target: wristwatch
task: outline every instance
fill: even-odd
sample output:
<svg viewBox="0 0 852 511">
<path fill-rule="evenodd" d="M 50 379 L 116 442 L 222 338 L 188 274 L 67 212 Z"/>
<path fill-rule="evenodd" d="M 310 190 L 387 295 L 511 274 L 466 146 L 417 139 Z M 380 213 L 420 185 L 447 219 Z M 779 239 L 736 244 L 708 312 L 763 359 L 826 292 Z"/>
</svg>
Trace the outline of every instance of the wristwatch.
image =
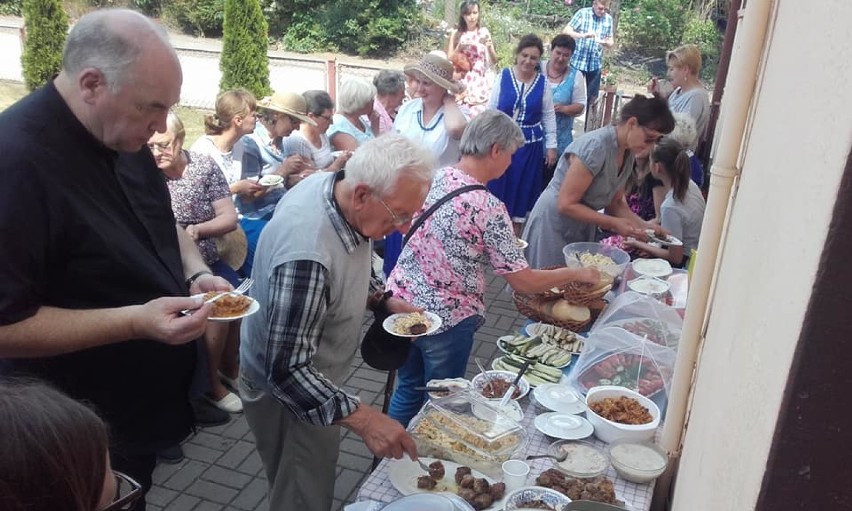
<svg viewBox="0 0 852 511">
<path fill-rule="evenodd" d="M 209 275 L 213 275 L 212 271 L 206 270 L 202 270 L 189 277 L 185 282 L 188 290 L 196 280 L 205 274 Z"/>
</svg>

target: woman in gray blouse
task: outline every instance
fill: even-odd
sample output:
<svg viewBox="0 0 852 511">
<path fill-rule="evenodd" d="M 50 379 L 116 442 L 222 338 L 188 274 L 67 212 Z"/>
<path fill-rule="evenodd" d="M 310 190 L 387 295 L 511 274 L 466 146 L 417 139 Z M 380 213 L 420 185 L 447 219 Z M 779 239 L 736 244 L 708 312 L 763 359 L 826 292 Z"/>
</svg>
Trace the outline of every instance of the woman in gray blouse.
<svg viewBox="0 0 852 511">
<path fill-rule="evenodd" d="M 561 156 L 554 176 L 534 206 L 522 237 L 528 241 L 527 258 L 531 267 L 538 268 L 565 264 L 562 249 L 567 244 L 580 241 L 595 241 L 597 227 L 625 236 L 647 239 L 643 229 L 661 230 L 659 225 L 648 223 L 631 211 L 624 197 L 624 185 L 634 166 L 634 155 L 646 156 L 654 143 L 674 128 L 674 119 L 664 99 L 638 96 L 623 106 L 617 123 L 586 134 L 569 145 Z"/>
<path fill-rule="evenodd" d="M 699 74 L 702 64 L 702 59 L 699 47 L 689 44 L 679 47 L 668 53 L 666 59 L 669 82 L 674 89 L 670 94 L 666 94 L 655 77 L 648 86 L 649 92 L 666 97 L 672 112 L 680 112 L 688 114 L 695 122 L 698 136 L 694 144 L 686 149 L 693 150 L 708 136 L 706 132 L 709 121 L 710 107 L 708 93 L 699 79 Z"/>
</svg>

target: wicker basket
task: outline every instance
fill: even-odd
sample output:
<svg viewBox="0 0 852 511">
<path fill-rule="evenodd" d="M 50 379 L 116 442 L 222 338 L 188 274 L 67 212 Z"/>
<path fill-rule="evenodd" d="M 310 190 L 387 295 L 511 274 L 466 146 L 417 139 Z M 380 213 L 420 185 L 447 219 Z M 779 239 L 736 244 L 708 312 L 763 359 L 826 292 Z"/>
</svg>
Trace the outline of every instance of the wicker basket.
<svg viewBox="0 0 852 511">
<path fill-rule="evenodd" d="M 593 285 L 575 282 L 572 282 L 563 288 L 562 297 L 570 303 L 580 305 L 588 306 L 602 299 L 605 294 L 612 288 L 611 284 L 597 290 L 593 291 Z"/>
<path fill-rule="evenodd" d="M 559 326 L 575 332 L 580 330 L 590 322 L 592 318 L 585 321 L 572 321 L 568 322 L 558 320 L 549 315 L 543 313 L 534 308 L 533 304 L 549 300 L 542 299 L 540 295 L 533 295 L 523 294 L 515 292 L 512 296 L 516 307 L 521 314 L 531 319 L 545 323 Z"/>
</svg>

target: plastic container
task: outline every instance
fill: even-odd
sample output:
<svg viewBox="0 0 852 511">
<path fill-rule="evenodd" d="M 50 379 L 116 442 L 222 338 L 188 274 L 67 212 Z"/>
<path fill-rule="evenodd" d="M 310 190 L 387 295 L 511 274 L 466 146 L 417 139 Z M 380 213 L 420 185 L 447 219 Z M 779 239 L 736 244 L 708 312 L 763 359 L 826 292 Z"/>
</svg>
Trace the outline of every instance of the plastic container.
<svg viewBox="0 0 852 511">
<path fill-rule="evenodd" d="M 610 444 L 609 453 L 611 462 L 619 476 L 629 481 L 642 484 L 651 482 L 661 475 L 665 471 L 668 461 L 667 454 L 663 449 L 655 444 L 646 442 L 638 442 L 631 440 L 620 440 Z"/>
<path fill-rule="evenodd" d="M 517 374 L 509 371 L 493 370 L 477 374 L 471 381 L 472 385 L 474 391 L 487 399 L 501 399 L 503 396 L 484 396 L 483 390 L 488 383 L 494 380 L 503 380 L 511 384 L 517 376 Z M 522 376 L 518 384 L 520 392 L 518 396 L 512 399 L 519 400 L 528 394 L 530 387 L 529 382 Z"/>
<path fill-rule="evenodd" d="M 432 457 L 448 460 L 474 468 L 492 477 L 499 478 L 502 472 L 501 464 L 526 447 L 528 437 L 522 426 L 494 407 L 484 398 L 472 392 L 462 392 L 447 397 L 427 402 L 416 417 L 411 422 L 408 429 L 417 444 L 418 454 L 425 457 Z"/>
<path fill-rule="evenodd" d="M 610 443 L 620 440 L 651 441 L 660 422 L 660 410 L 654 402 L 638 393 L 623 387 L 615 386 L 599 386 L 589 389 L 586 398 L 586 403 L 589 408 L 586 413 L 587 418 L 592 424 L 595 430 L 595 436 L 601 440 Z M 617 398 L 623 396 L 637 400 L 641 405 L 647 408 L 652 417 L 652 421 L 646 424 L 638 425 L 623 424 L 611 421 L 600 416 L 591 409 L 591 404 L 606 398 Z"/>
<path fill-rule="evenodd" d="M 608 257 L 614 261 L 614 264 L 604 265 L 594 265 L 599 271 L 604 272 L 615 278 L 621 275 L 630 261 L 630 257 L 628 253 L 616 247 L 601 244 L 594 242 L 577 242 L 566 245 L 563 249 L 563 253 L 567 267 L 576 267 L 580 265 L 575 254 L 581 256 L 585 253 L 596 254 L 600 254 Z"/>
<path fill-rule="evenodd" d="M 572 440 L 560 440 L 551 444 L 548 449 L 548 454 L 552 456 L 567 455 L 564 461 L 560 462 L 553 458 L 549 458 L 556 469 L 570 476 L 581 478 L 591 478 L 604 474 L 610 465 L 609 457 L 607 453 L 593 444 L 588 442 Z"/>
</svg>

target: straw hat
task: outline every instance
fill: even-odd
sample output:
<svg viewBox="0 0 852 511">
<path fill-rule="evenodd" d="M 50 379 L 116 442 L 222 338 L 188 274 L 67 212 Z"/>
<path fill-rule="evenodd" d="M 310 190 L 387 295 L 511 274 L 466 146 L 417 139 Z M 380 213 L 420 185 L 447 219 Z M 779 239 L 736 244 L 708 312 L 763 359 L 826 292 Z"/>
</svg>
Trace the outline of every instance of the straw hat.
<svg viewBox="0 0 852 511">
<path fill-rule="evenodd" d="M 238 225 L 236 229 L 222 236 L 215 238 L 216 248 L 221 260 L 233 269 L 236 270 L 242 267 L 247 257 L 247 238 L 242 228 Z"/>
<path fill-rule="evenodd" d="M 307 106 L 306 101 L 302 95 L 294 92 L 286 91 L 284 92 L 275 92 L 272 96 L 268 96 L 260 100 L 257 104 L 258 108 L 279 112 L 296 118 L 313 126 L 316 126 L 316 122 L 307 116 Z"/>
<path fill-rule="evenodd" d="M 453 94 L 458 94 L 461 90 L 459 84 L 453 80 L 453 64 L 441 55 L 431 54 L 424 55 L 418 63 L 406 65 L 403 72 L 407 75 L 417 72 L 423 75 L 430 80 L 444 88 Z"/>
</svg>

